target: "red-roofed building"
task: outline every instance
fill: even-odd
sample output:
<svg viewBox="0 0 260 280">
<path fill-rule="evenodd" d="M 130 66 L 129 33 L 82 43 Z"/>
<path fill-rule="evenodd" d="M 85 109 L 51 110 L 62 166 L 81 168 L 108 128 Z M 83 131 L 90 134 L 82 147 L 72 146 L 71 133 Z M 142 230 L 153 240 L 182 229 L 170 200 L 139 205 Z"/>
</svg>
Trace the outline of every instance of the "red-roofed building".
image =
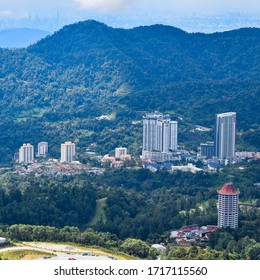
<svg viewBox="0 0 260 280">
<path fill-rule="evenodd" d="M 219 190 L 218 191 L 219 194 L 224 195 L 235 195 L 240 193 L 239 190 L 238 190 L 234 187 L 232 183 L 225 183 L 223 187 Z"/>
<path fill-rule="evenodd" d="M 218 227 L 221 228 L 229 227 L 234 229 L 238 227 L 238 204 L 239 190 L 236 189 L 232 183 L 225 183 L 223 187 L 219 190 L 218 191 Z"/>
<path fill-rule="evenodd" d="M 207 225 L 207 227 L 206 227 L 208 231 L 215 231 L 219 228 L 215 225 Z"/>
<path fill-rule="evenodd" d="M 124 165 L 124 161 L 117 161 L 115 160 L 111 162 L 111 167 L 118 168 L 125 166 Z"/>
<path fill-rule="evenodd" d="M 127 160 L 131 161 L 131 159 L 132 159 L 130 154 L 124 154 L 120 156 L 120 159 L 124 161 L 128 161 Z"/>
<path fill-rule="evenodd" d="M 191 230 L 195 230 L 199 229 L 199 225 L 197 224 L 193 224 L 195 225 L 190 225 L 181 227 L 180 230 L 184 232 L 190 232 Z"/>
<path fill-rule="evenodd" d="M 177 241 L 178 245 L 185 247 L 190 247 L 191 245 L 191 243 L 187 241 Z"/>
</svg>

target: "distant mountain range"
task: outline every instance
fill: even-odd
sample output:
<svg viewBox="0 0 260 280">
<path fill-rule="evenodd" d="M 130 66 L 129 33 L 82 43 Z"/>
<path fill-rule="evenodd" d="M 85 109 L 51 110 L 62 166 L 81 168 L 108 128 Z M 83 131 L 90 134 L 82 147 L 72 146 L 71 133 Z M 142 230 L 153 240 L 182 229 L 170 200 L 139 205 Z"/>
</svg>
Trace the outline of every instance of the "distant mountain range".
<svg viewBox="0 0 260 280">
<path fill-rule="evenodd" d="M 108 114 L 115 116 L 113 131 L 120 127 L 125 127 L 125 135 L 129 135 L 132 129 L 127 125 L 129 121 L 141 118 L 145 111 L 157 110 L 170 113 L 174 119 L 182 118 L 183 131 L 193 124 L 213 126 L 215 113 L 235 111 L 238 117 L 238 130 L 243 131 L 243 148 L 259 146 L 260 127 L 259 92 L 260 68 L 260 28 L 246 28 L 227 32 L 210 34 L 188 33 L 173 27 L 160 25 L 146 26 L 130 29 L 115 29 L 96 21 L 85 21 L 65 27 L 25 49 L 17 50 L 0 49 L 0 112 L 2 120 L 0 128 L 0 143 L 13 152 L 23 141 L 36 142 L 42 140 L 53 141 L 79 138 L 82 147 L 92 141 L 99 141 L 102 133 L 112 123 L 93 124 L 92 120 L 101 115 Z M 112 132 L 106 142 L 111 150 L 116 145 L 124 145 L 125 139 L 117 137 Z M 182 141 L 191 140 L 195 145 L 200 138 L 185 136 Z M 136 136 L 126 142 L 137 141 Z M 81 133 L 77 134 L 77 127 L 81 128 Z M 68 128 L 69 123 L 77 126 Z M 0 150 L 0 155 L 8 152 Z M 13 129 L 19 136 L 13 135 Z"/>
<path fill-rule="evenodd" d="M 51 33 L 42 30 L 25 28 L 16 28 L 12 29 L 0 30 L 0 47 L 5 48 L 24 48 L 36 42 L 50 34 Z"/>
</svg>

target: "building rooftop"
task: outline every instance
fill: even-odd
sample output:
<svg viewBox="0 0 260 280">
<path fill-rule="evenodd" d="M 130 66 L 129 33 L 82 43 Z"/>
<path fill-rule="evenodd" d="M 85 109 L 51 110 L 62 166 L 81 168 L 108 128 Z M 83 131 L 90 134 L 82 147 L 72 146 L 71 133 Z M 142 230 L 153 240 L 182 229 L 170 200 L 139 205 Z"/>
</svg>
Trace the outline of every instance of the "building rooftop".
<svg viewBox="0 0 260 280">
<path fill-rule="evenodd" d="M 218 191 L 219 194 L 226 195 L 233 195 L 241 193 L 239 192 L 240 191 L 236 189 L 232 183 L 225 183 L 223 187 L 219 190 Z"/>
<path fill-rule="evenodd" d="M 209 167 L 216 169 L 220 168 L 222 166 L 220 164 L 213 162 L 209 162 L 208 166 L 209 164 Z"/>
<path fill-rule="evenodd" d="M 173 165 L 173 163 L 167 162 L 159 164 L 159 163 L 148 162 L 144 162 L 144 166 L 147 168 L 148 167 L 152 167 L 158 169 L 171 169 L 171 168 Z"/>
<path fill-rule="evenodd" d="M 225 113 L 217 114 L 218 117 L 223 117 L 236 115 L 236 112 L 227 112 Z"/>
</svg>

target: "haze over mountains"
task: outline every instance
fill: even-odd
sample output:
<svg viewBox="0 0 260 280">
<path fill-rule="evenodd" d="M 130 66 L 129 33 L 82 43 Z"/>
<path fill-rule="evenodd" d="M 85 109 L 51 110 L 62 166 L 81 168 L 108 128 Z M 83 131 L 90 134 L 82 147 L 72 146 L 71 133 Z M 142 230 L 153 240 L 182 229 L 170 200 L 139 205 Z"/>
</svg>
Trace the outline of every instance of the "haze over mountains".
<svg viewBox="0 0 260 280">
<path fill-rule="evenodd" d="M 5 48 L 23 48 L 27 47 L 32 44 L 49 35 L 50 35 L 50 33 L 42 30 L 26 28 L 14 28 L 12 29 L 0 30 L 0 47 Z"/>
<path fill-rule="evenodd" d="M 184 126 L 189 129 L 188 124 L 200 124 L 210 126 L 214 125 L 214 114 L 226 111 L 236 111 L 238 116 L 238 130 L 243 130 L 247 136 L 258 138 L 260 118 L 259 107 L 259 94 L 260 28 L 246 28 L 223 33 L 205 34 L 199 33 L 191 34 L 170 26 L 157 25 L 128 29 L 115 29 L 95 21 L 86 21 L 64 27 L 54 34 L 25 49 L 19 50 L 0 49 L 0 105 L 2 121 L 0 125 L 0 131 L 5 131 L 5 135 L 0 136 L 0 141 L 11 154 L 24 141 L 41 141 L 43 137 L 58 140 L 78 136 L 75 127 L 64 130 L 65 123 L 69 121 L 70 125 L 77 120 L 77 125 L 85 131 L 83 144 L 93 141 L 93 135 L 101 135 L 106 126 L 93 131 L 92 120 L 103 114 L 114 114 L 116 118 L 113 125 L 118 127 L 132 120 L 141 118 L 143 111 L 159 110 L 163 112 L 169 112 L 175 118 L 182 117 L 185 121 Z M 9 127 L 15 128 L 21 138 L 14 136 Z M 252 146 L 252 141 L 243 139 L 248 146 Z M 26 129 L 27 134 L 20 133 Z M 3 122 L 7 117 L 9 122 Z"/>
</svg>

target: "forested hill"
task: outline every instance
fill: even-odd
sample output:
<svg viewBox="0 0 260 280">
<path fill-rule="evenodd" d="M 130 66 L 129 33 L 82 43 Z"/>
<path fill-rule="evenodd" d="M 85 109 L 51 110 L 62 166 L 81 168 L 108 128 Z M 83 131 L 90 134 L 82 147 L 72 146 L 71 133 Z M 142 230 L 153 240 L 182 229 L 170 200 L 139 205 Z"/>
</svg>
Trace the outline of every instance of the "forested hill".
<svg viewBox="0 0 260 280">
<path fill-rule="evenodd" d="M 0 150 L 0 154 L 15 151 L 23 141 L 36 142 L 44 137 L 63 141 L 75 135 L 75 127 L 65 130 L 63 126 L 65 121 L 73 122 L 77 117 L 77 123 L 82 130 L 81 120 L 92 119 L 103 114 L 112 114 L 117 117 L 115 121 L 128 121 L 141 118 L 143 111 L 159 110 L 163 112 L 169 112 L 173 118 L 181 117 L 189 123 L 211 126 L 214 124 L 214 114 L 227 111 L 236 111 L 238 115 L 238 129 L 249 133 L 250 145 L 258 141 L 250 141 L 254 137 L 259 137 L 260 112 L 259 93 L 260 29 L 249 28 L 214 34 L 190 34 L 173 27 L 158 25 L 139 27 L 132 29 L 115 29 L 95 21 L 86 21 L 67 26 L 26 49 L 16 50 L 0 49 L 0 109 L 2 121 L 0 128 L 1 133 L 0 142 L 4 146 L 5 152 Z M 87 127 L 84 121 L 84 129 L 90 130 L 92 123 Z M 13 130 L 18 131 L 18 135 L 13 135 Z M 85 138 L 85 142 L 91 141 Z"/>
<path fill-rule="evenodd" d="M 37 44 L 29 48 L 29 52 L 40 57 L 46 62 L 52 64 L 57 71 L 57 66 L 75 70 L 70 80 L 72 85 L 79 85 L 78 74 L 81 74 L 81 85 L 97 93 L 103 92 L 109 94 L 118 89 L 122 83 L 126 82 L 136 90 L 159 88 L 171 85 L 173 83 L 194 81 L 198 82 L 212 80 L 218 81 L 230 79 L 247 80 L 258 80 L 259 76 L 259 29 L 244 29 L 228 32 L 208 35 L 202 34 L 190 34 L 173 27 L 158 25 L 135 28 L 131 30 L 115 29 L 94 21 L 88 21 L 65 27 L 54 35 L 41 41 Z M 171 91 L 175 99 L 179 99 L 179 95 Z M 160 96 L 160 90 L 156 95 Z"/>
</svg>

